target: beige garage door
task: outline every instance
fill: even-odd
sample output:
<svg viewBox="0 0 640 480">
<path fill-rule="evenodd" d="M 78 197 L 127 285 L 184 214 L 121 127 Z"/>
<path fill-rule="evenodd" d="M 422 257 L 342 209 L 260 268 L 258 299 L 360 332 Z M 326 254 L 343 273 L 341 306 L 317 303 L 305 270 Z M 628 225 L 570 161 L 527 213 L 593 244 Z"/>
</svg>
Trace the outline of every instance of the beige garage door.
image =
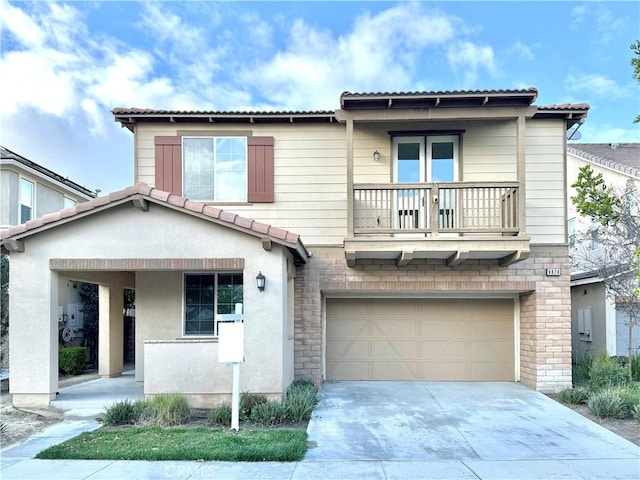
<svg viewBox="0 0 640 480">
<path fill-rule="evenodd" d="M 514 381 L 514 301 L 510 299 L 413 299 L 327 299 L 326 352 L 326 376 L 328 380 L 381 380 L 468 381 Z"/>
</svg>

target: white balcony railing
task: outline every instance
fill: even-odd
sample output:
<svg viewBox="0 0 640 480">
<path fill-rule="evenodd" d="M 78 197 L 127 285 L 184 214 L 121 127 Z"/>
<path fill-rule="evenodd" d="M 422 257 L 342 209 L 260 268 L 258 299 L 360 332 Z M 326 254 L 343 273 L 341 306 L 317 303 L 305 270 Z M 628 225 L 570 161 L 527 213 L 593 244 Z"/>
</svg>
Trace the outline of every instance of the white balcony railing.
<svg viewBox="0 0 640 480">
<path fill-rule="evenodd" d="M 354 184 L 354 206 L 353 217 L 354 235 L 387 234 L 428 234 L 433 237 L 443 233 L 472 233 L 514 235 L 519 234 L 518 182 L 499 183 L 493 182 L 457 182 L 452 183 Z"/>
</svg>

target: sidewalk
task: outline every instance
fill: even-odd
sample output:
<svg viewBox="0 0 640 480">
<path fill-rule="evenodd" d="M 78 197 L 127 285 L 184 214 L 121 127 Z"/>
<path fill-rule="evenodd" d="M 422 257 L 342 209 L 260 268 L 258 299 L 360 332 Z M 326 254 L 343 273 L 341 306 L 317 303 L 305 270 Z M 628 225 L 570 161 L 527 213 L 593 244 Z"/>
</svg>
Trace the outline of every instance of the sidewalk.
<svg viewBox="0 0 640 480">
<path fill-rule="evenodd" d="M 0 476 L 3 480 L 34 479 L 94 480 L 167 479 L 180 480 L 211 479 L 250 480 L 257 479 L 290 480 L 339 479 L 393 480 L 426 479 L 461 480 L 560 479 L 638 480 L 640 458 L 586 458 L 578 459 L 556 458 L 528 460 L 488 460 L 482 458 L 428 461 L 407 459 L 394 461 L 378 460 L 359 460 L 311 459 L 313 455 L 302 461 L 286 463 L 266 462 L 128 461 L 76 460 L 38 460 L 33 458 L 37 453 L 50 446 L 74 437 L 83 432 L 97 429 L 101 425 L 94 419 L 105 405 L 119 399 L 143 397 L 142 387 L 136 384 L 132 374 L 110 379 L 99 379 L 62 389 L 55 403 L 57 407 L 66 410 L 65 420 L 26 440 L 0 451 Z M 504 452 L 509 451 L 510 445 L 503 445 Z"/>
</svg>

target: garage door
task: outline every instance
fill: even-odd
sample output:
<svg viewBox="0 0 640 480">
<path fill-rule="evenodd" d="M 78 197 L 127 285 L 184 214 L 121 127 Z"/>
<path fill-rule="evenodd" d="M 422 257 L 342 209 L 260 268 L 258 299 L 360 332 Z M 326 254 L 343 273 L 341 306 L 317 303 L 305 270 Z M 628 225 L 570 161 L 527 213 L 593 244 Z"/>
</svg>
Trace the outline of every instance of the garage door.
<svg viewBox="0 0 640 480">
<path fill-rule="evenodd" d="M 326 376 L 328 380 L 506 381 L 514 381 L 514 301 L 510 299 L 327 299 L 326 351 Z"/>
</svg>

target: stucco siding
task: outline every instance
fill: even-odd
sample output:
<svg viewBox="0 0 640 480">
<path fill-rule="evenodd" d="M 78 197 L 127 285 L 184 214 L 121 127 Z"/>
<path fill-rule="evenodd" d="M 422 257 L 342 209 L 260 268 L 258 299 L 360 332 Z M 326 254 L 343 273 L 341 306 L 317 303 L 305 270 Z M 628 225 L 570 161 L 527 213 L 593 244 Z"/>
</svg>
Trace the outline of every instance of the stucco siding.
<svg viewBox="0 0 640 480">
<path fill-rule="evenodd" d="M 60 210 L 64 207 L 64 195 L 61 193 L 41 183 L 36 185 L 36 189 L 35 219 L 48 213 Z"/>
<path fill-rule="evenodd" d="M 563 121 L 553 120 L 531 120 L 526 122 L 525 143 L 526 171 L 526 231 L 534 244 L 561 244 L 566 242 L 565 193 L 565 127 Z"/>
<path fill-rule="evenodd" d="M 2 169 L 0 173 L 0 226 L 18 225 L 18 174 L 12 171 Z"/>
<path fill-rule="evenodd" d="M 179 129 L 175 127 L 144 125 L 138 127 L 136 158 L 137 162 L 136 180 L 153 186 L 155 182 L 154 169 L 154 136 L 176 135 L 178 131 L 201 131 L 205 134 L 212 131 L 250 131 L 255 136 L 271 136 L 275 137 L 274 156 L 274 179 L 275 203 L 233 204 L 226 208 L 238 214 L 301 234 L 307 245 L 322 244 L 340 244 L 346 235 L 347 212 L 346 191 L 346 143 L 343 125 L 327 123 L 319 125 L 259 125 L 241 126 L 216 125 L 207 127 L 182 125 Z"/>
<path fill-rule="evenodd" d="M 127 203 L 40 233 L 25 240 L 25 253 L 12 253 L 12 311 L 18 312 L 16 318 L 29 327 L 12 329 L 12 348 L 11 369 L 21 373 L 26 391 L 39 391 L 48 396 L 57 386 L 57 273 L 49 271 L 49 259 L 92 259 L 98 257 L 102 259 L 189 258 L 244 258 L 245 362 L 242 367 L 241 389 L 280 395 L 284 387 L 284 347 L 282 341 L 286 319 L 283 303 L 287 275 L 283 260 L 288 254 L 278 245 L 265 252 L 258 238 L 151 203 L 148 211 L 144 212 Z M 144 380 L 144 340 L 160 340 L 193 339 L 182 334 L 183 302 L 182 271 L 139 271 L 136 275 L 136 379 Z M 267 277 L 266 291 L 259 292 L 255 284 L 255 277 L 260 270 Z M 172 378 L 165 375 L 163 384 L 153 386 L 155 390 L 172 391 Z M 30 353 L 23 356 L 14 353 L 32 349 L 35 344 L 39 353 L 35 356 Z M 95 272 L 96 283 L 111 282 L 100 272 Z M 50 365 L 54 373 L 46 371 L 37 365 Z M 63 278 L 75 277 L 74 272 L 63 272 Z M 94 272 L 80 272 L 90 280 Z M 108 375 L 118 374 L 110 364 Z M 190 371 L 186 366 L 181 374 L 188 377 Z M 229 369 L 220 369 L 225 373 L 232 374 Z M 125 283 L 118 279 L 119 289 Z M 19 381 L 14 388 L 23 388 Z"/>
</svg>

